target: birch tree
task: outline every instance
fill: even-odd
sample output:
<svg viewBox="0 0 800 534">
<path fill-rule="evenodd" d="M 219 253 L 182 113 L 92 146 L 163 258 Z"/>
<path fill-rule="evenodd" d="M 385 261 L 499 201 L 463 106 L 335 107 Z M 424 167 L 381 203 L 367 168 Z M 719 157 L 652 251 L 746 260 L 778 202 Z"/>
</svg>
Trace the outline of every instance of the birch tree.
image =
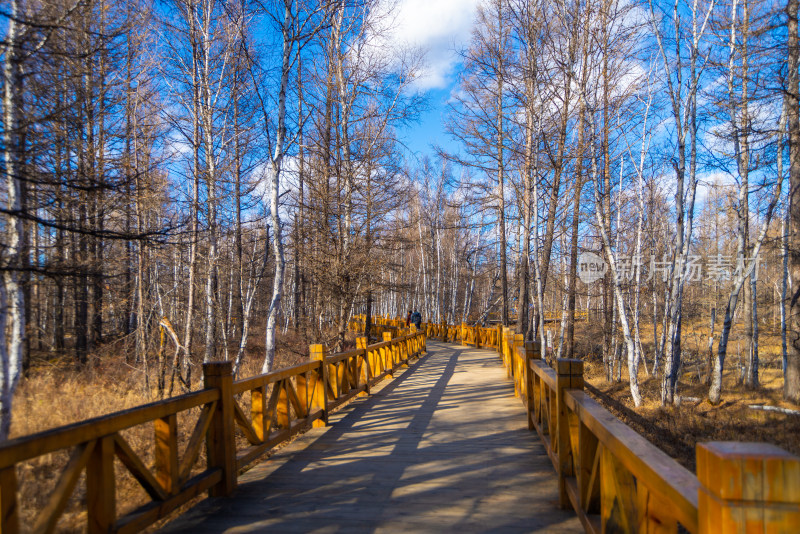
<svg viewBox="0 0 800 534">
<path fill-rule="evenodd" d="M 697 95 L 704 66 L 701 62 L 705 56 L 703 39 L 715 5 L 715 0 L 704 6 L 697 0 L 690 5 L 683 4 L 681 0 L 675 0 L 670 14 L 658 11 L 652 0 L 648 3 L 650 7 L 650 21 L 662 61 L 664 79 L 672 117 L 676 144 L 673 165 L 675 176 L 675 243 L 667 273 L 668 285 L 666 308 L 666 345 L 661 390 L 661 404 L 670 404 L 674 401 L 681 356 L 682 309 L 687 266 L 693 228 L 694 210 L 697 187 L 698 123 Z M 686 37 L 684 25 L 689 27 Z"/>
<path fill-rule="evenodd" d="M 792 294 L 789 299 L 788 322 L 787 328 L 789 335 L 786 370 L 784 378 L 784 398 L 794 402 L 800 402 L 800 73 L 800 40 L 798 36 L 798 0 L 788 0 L 786 5 L 787 23 L 787 55 L 786 100 L 789 146 L 789 231 L 790 235 L 789 268 L 789 276 Z"/>
<path fill-rule="evenodd" d="M 0 331 L 0 362 L 2 369 L 0 382 L 0 442 L 7 439 L 11 424 L 13 396 L 19 381 L 23 358 L 23 347 L 25 335 L 24 294 L 19 278 L 24 254 L 23 245 L 25 239 L 23 222 L 20 216 L 22 209 L 21 199 L 23 194 L 21 130 L 20 122 L 21 100 L 23 93 L 23 78 L 22 67 L 23 57 L 22 42 L 26 28 L 20 21 L 27 15 L 24 0 L 11 0 L 7 36 L 2 50 L 3 60 L 3 158 L 5 177 L 5 209 L 3 224 L 5 246 L 0 249 L 0 264 L 3 274 L 3 289 L 0 293 Z"/>
</svg>

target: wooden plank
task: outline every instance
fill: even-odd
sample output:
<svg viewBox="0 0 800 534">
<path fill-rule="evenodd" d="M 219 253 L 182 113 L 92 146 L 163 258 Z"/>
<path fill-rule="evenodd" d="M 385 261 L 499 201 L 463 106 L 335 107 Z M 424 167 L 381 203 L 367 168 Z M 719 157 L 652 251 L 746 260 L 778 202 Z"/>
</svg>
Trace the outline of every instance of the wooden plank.
<svg viewBox="0 0 800 534">
<path fill-rule="evenodd" d="M 212 417 L 216 411 L 216 401 L 203 407 L 200 415 L 185 450 L 180 465 L 180 485 L 183 486 L 189 478 L 192 468 L 196 462 L 201 448 L 209 428 Z"/>
<path fill-rule="evenodd" d="M 267 452 L 279 444 L 289 439 L 298 433 L 311 428 L 314 421 L 322 416 L 322 411 L 316 411 L 310 415 L 307 419 L 292 421 L 291 427 L 274 432 L 264 443 L 249 447 L 239 452 L 237 456 L 237 463 L 238 469 L 242 469 Z"/>
<path fill-rule="evenodd" d="M 167 493 L 172 494 L 178 493 L 179 485 L 178 450 L 177 435 L 177 415 L 172 414 L 166 417 L 158 419 L 154 421 L 155 438 L 155 470 L 157 480 Z"/>
<path fill-rule="evenodd" d="M 637 519 L 638 513 L 636 508 L 637 502 L 637 491 L 633 476 L 624 466 L 620 464 L 609 450 L 604 447 L 601 459 L 601 505 L 602 527 L 603 532 L 633 532 L 638 523 Z"/>
<path fill-rule="evenodd" d="M 275 383 L 272 387 L 269 400 L 267 406 L 267 412 L 264 417 L 264 437 L 268 436 L 272 428 L 274 423 L 277 419 L 277 413 L 281 390 L 280 383 Z"/>
<path fill-rule="evenodd" d="M 329 401 L 328 406 L 329 411 L 333 412 L 337 408 L 353 398 L 362 390 L 358 389 L 352 389 L 348 394 L 340 395 L 337 399 Z"/>
<path fill-rule="evenodd" d="M 164 501 L 154 501 L 119 519 L 116 530 L 119 534 L 130 534 L 137 533 L 156 521 L 164 517 L 177 508 L 221 482 L 223 478 L 223 473 L 219 468 L 199 474 L 190 480 L 182 491 Z"/>
<path fill-rule="evenodd" d="M 312 388 L 314 401 L 312 406 L 323 411 L 323 416 L 314 422 L 315 427 L 325 426 L 327 423 L 328 412 L 327 403 L 326 386 L 327 378 L 326 379 L 327 369 L 324 360 L 328 349 L 324 345 L 318 344 L 314 344 L 309 347 L 310 358 L 316 362 L 317 367 L 315 372 L 311 371 Z"/>
<path fill-rule="evenodd" d="M 739 442 L 711 442 L 697 445 L 698 478 L 701 485 L 698 514 L 701 534 L 711 533 L 720 530 L 742 532 L 800 532 L 800 458 L 772 444 Z"/>
<path fill-rule="evenodd" d="M 327 370 L 326 377 L 326 390 L 328 395 L 330 399 L 335 399 L 339 396 L 339 392 L 338 385 L 340 383 L 338 380 L 338 372 L 337 365 L 331 365 L 326 362 L 325 366 Z"/>
<path fill-rule="evenodd" d="M 570 433 L 569 410 L 564 400 L 565 391 L 570 385 L 569 362 L 565 360 L 558 360 L 557 388 L 555 402 L 556 409 L 555 414 L 555 437 L 552 441 L 558 458 L 559 490 L 559 503 L 562 508 L 568 507 L 570 503 L 565 484 L 565 477 L 574 476 L 572 449 L 570 442 Z"/>
<path fill-rule="evenodd" d="M 288 396 L 286 390 L 286 384 L 289 379 L 285 379 L 274 385 L 278 392 L 278 398 L 276 406 L 276 412 L 275 421 L 278 428 L 288 428 L 290 419 Z"/>
<path fill-rule="evenodd" d="M 266 385 L 262 385 L 250 391 L 251 407 L 251 412 L 252 424 L 255 434 L 259 441 L 263 441 L 267 431 L 267 423 L 266 418 L 267 414 Z"/>
<path fill-rule="evenodd" d="M 97 441 L 91 441 L 75 447 L 71 454 L 66 467 L 62 472 L 56 485 L 47 503 L 38 515 L 33 527 L 33 532 L 50 533 L 54 531 L 59 517 L 63 512 L 83 469 L 86 465 Z"/>
<path fill-rule="evenodd" d="M 638 484 L 637 487 L 638 496 L 637 510 L 639 514 L 636 528 L 637 532 L 649 534 L 673 534 L 678 532 L 678 523 L 670 512 L 670 505 L 654 492 L 649 491 L 644 484 Z"/>
<path fill-rule="evenodd" d="M 87 465 L 86 484 L 87 517 L 88 521 L 87 531 L 91 534 L 110 532 L 114 528 L 115 520 L 115 485 L 114 466 L 115 436 L 101 437 L 93 448 Z"/>
<path fill-rule="evenodd" d="M 342 361 L 349 360 L 359 355 L 360 349 L 350 351 L 336 354 L 326 357 L 325 362 L 331 364 L 337 364 Z"/>
<path fill-rule="evenodd" d="M 365 394 L 369 395 L 370 391 L 370 386 L 373 372 L 370 358 L 365 349 L 362 366 L 363 371 L 363 375 L 365 387 Z"/>
<path fill-rule="evenodd" d="M 603 446 L 592 433 L 587 430 L 585 431 L 592 437 L 595 444 L 593 454 L 590 455 L 589 446 L 584 449 L 587 454 L 587 466 L 590 467 L 589 472 L 590 473 L 585 485 L 582 485 L 582 503 L 584 510 L 588 513 L 599 513 L 600 501 L 600 462 L 603 451 Z M 590 456 L 594 458 L 588 463 Z M 590 441 L 588 437 L 586 441 Z"/>
<path fill-rule="evenodd" d="M 0 469 L 0 530 L 4 534 L 8 533 L 15 534 L 19 531 L 19 514 L 17 496 L 17 490 L 16 467 L 12 466 L 4 469 Z"/>
<path fill-rule="evenodd" d="M 221 469 L 223 474 L 221 482 L 211 488 L 210 493 L 212 497 L 229 495 L 235 490 L 237 483 L 236 454 L 234 423 L 234 405 L 236 401 L 232 389 L 233 383 L 232 362 L 208 362 L 203 365 L 205 386 L 219 390 L 219 401 L 214 412 L 209 430 L 206 435 L 206 447 L 208 462 L 208 470 Z"/>
<path fill-rule="evenodd" d="M 156 500 L 165 500 L 168 496 L 168 492 L 144 464 L 120 434 L 115 435 L 115 436 L 115 453 L 122 463 L 151 497 Z"/>
<path fill-rule="evenodd" d="M 591 534 L 599 534 L 601 531 L 601 519 L 599 514 L 587 514 L 580 506 L 580 498 L 578 484 L 577 480 L 573 477 L 566 478 L 566 490 L 573 508 L 585 531 Z"/>
<path fill-rule="evenodd" d="M 301 419 L 303 418 L 304 406 L 300 401 L 297 394 L 293 381 L 290 379 L 286 379 L 284 383 L 288 398 L 289 404 L 294 410 L 296 418 Z"/>
<path fill-rule="evenodd" d="M 203 390 L 198 392 L 190 393 L 166 400 L 159 401 L 72 424 L 8 441 L 0 447 L 0 468 L 8 467 L 19 462 L 97 439 L 137 425 L 148 423 L 156 419 L 209 403 L 219 398 L 219 393 L 214 390 Z"/>
<path fill-rule="evenodd" d="M 532 371 L 551 389 L 556 389 L 556 372 L 543 360 L 531 360 L 530 365 Z"/>
<path fill-rule="evenodd" d="M 316 368 L 317 362 L 309 362 L 300 364 L 268 373 L 247 378 L 234 382 L 233 389 L 234 393 L 237 394 L 271 384 L 290 377 L 305 373 Z"/>
<path fill-rule="evenodd" d="M 307 374 L 296 375 L 296 382 L 295 388 L 298 405 L 295 407 L 298 418 L 305 418 L 309 412 L 311 407 L 310 402 L 311 399 L 309 393 L 307 385 Z"/>
<path fill-rule="evenodd" d="M 339 379 L 339 393 L 340 395 L 344 393 L 349 392 L 352 387 L 352 382 L 350 374 L 351 363 L 351 359 L 347 358 L 349 359 L 342 361 L 341 360 L 337 366 L 337 371 Z"/>
<path fill-rule="evenodd" d="M 247 417 L 236 400 L 234 399 L 233 403 L 234 413 L 234 417 L 236 424 L 243 432 L 247 440 L 253 445 L 258 444 L 262 441 L 258 436 Z"/>
<path fill-rule="evenodd" d="M 580 391 L 570 391 L 565 397 L 568 406 L 575 411 L 586 426 L 622 465 L 651 490 L 659 494 L 674 507 L 673 512 L 680 523 L 693 532 L 698 530 L 697 514 L 699 483 L 697 477 L 629 427 L 620 421 L 585 393 Z"/>
</svg>

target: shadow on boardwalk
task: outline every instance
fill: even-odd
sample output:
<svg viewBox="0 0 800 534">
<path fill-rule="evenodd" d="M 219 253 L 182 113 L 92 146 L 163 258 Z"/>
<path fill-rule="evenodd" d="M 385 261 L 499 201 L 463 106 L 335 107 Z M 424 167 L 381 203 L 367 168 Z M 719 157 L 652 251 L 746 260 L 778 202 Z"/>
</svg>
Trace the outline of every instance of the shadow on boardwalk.
<svg viewBox="0 0 800 534">
<path fill-rule="evenodd" d="M 453 532 L 532 532 L 582 532 L 574 511 L 558 509 L 556 475 L 537 435 L 527 430 L 522 404 L 513 397 L 513 387 L 493 352 L 428 342 L 429 353 L 395 380 L 331 417 L 329 427 L 312 430 L 287 447 L 241 476 L 239 488 L 232 498 L 208 499 L 166 527 L 165 532 Z"/>
</svg>

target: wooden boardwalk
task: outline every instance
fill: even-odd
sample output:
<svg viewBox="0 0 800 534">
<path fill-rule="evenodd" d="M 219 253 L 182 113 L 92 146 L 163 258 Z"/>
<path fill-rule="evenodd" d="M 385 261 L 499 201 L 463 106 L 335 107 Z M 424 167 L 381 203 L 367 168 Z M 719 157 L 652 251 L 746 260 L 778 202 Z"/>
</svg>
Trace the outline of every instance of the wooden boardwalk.
<svg viewBox="0 0 800 534">
<path fill-rule="evenodd" d="M 574 511 L 558 509 L 557 477 L 538 435 L 527 430 L 524 407 L 513 395 L 513 387 L 495 352 L 428 342 L 428 354 L 381 388 L 374 388 L 372 396 L 361 398 L 330 418 L 331 426 L 313 429 L 239 478 L 239 488 L 233 497 L 207 500 L 166 526 L 164 532 L 514 532 L 583 532 Z"/>
</svg>

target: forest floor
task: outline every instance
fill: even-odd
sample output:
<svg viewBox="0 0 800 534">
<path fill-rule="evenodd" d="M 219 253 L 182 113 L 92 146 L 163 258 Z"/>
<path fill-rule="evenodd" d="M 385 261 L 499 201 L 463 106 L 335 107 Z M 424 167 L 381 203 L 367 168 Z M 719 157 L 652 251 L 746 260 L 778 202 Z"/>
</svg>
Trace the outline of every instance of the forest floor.
<svg viewBox="0 0 800 534">
<path fill-rule="evenodd" d="M 587 391 L 615 415 L 691 471 L 695 472 L 695 447 L 698 442 L 715 441 L 747 441 L 772 443 L 800 456 L 800 416 L 750 408 L 759 405 L 800 410 L 797 406 L 783 400 L 783 384 L 780 333 L 762 328 L 760 335 L 760 367 L 758 388 L 747 387 L 742 382 L 744 359 L 743 338 L 738 327 L 732 332 L 723 380 L 722 398 L 719 405 L 713 406 L 707 401 L 706 369 L 708 358 L 708 330 L 698 326 L 687 329 L 693 334 L 684 338 L 684 357 L 676 390 L 682 401 L 679 406 L 661 406 L 661 380 L 640 369 L 640 389 L 643 399 L 642 406 L 635 408 L 630 391 L 626 366 L 622 369 L 621 380 L 608 380 L 602 360 L 598 355 L 585 357 L 585 377 L 588 384 Z M 646 351 L 652 355 L 652 336 L 642 339 Z M 583 325 L 585 339 L 592 339 L 587 335 L 595 328 Z M 583 354 L 598 354 L 593 349 Z M 652 361 L 648 360 L 648 367 L 652 366 Z"/>
</svg>

